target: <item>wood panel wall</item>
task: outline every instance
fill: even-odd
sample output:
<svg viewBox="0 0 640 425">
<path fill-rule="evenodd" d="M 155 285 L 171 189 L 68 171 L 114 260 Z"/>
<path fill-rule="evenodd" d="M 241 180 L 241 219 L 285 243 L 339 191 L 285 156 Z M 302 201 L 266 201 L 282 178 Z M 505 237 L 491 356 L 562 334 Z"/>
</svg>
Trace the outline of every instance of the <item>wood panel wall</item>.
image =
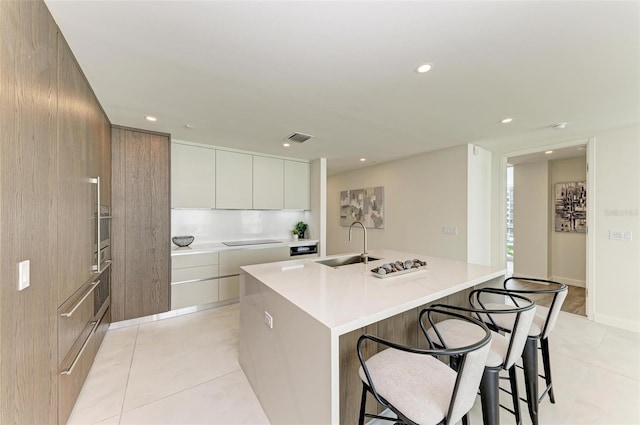
<svg viewBox="0 0 640 425">
<path fill-rule="evenodd" d="M 57 204 L 56 191 L 57 170 L 56 127 L 57 90 L 56 61 L 57 28 L 44 3 L 27 1 L 17 2 L 1 1 L 0 7 L 0 299 L 0 424 L 22 423 L 39 424 L 56 423 L 57 388 L 54 384 L 57 367 L 56 336 L 56 235 Z M 31 286 L 18 292 L 18 262 L 30 259 Z"/>
<path fill-rule="evenodd" d="M 112 321 L 120 321 L 168 311 L 170 306 L 170 135 L 155 133 L 114 126 L 112 130 L 112 143 L 113 177 L 112 200 L 113 206 L 112 257 L 114 262 L 112 278 Z"/>
</svg>

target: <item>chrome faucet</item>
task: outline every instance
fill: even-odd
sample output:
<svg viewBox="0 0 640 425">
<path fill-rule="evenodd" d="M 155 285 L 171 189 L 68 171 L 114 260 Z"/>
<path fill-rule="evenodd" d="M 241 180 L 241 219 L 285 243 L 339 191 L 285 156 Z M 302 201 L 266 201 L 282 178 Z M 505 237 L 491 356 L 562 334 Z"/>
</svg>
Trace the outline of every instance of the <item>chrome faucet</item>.
<svg viewBox="0 0 640 425">
<path fill-rule="evenodd" d="M 352 235 L 352 228 L 355 224 L 359 224 L 363 229 L 364 233 L 364 250 L 361 256 L 361 257 L 366 265 L 368 261 L 367 242 L 367 231 L 365 226 L 359 221 L 355 221 L 349 226 L 348 240 L 351 241 Z"/>
</svg>

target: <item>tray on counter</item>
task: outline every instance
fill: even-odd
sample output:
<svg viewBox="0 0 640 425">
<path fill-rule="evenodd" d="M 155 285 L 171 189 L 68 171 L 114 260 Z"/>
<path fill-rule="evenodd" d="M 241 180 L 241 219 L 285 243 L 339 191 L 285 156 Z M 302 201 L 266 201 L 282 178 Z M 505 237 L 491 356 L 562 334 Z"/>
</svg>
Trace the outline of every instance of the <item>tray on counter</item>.
<svg viewBox="0 0 640 425">
<path fill-rule="evenodd" d="M 424 264 L 418 267 L 415 267 L 389 272 L 385 274 L 380 274 L 375 271 L 381 267 L 377 267 L 371 270 L 371 274 L 378 278 L 383 279 L 402 275 L 422 270 L 426 269 L 427 264 L 426 261 L 420 260 L 419 261 Z M 409 261 L 416 261 L 414 260 L 406 260 Z M 404 264 L 406 262 L 400 262 Z M 393 264 L 391 263 L 385 263 L 388 264 Z"/>
</svg>

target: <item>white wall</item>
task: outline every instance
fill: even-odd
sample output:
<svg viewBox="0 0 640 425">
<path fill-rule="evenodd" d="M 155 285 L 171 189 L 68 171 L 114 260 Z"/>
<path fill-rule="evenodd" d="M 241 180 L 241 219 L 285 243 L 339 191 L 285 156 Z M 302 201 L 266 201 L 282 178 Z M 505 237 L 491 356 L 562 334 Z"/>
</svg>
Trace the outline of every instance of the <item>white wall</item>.
<svg viewBox="0 0 640 425">
<path fill-rule="evenodd" d="M 594 301 L 594 317 L 596 321 L 629 329 L 640 330 L 640 132 L 638 126 L 626 128 L 596 135 L 595 154 L 595 163 L 590 164 L 590 172 L 595 173 L 595 193 L 589 195 L 595 202 L 595 219 L 593 227 L 588 230 L 595 236 L 594 268 L 595 278 L 593 293 Z M 632 231 L 632 241 L 619 241 L 609 239 L 609 230 Z"/>
<path fill-rule="evenodd" d="M 311 211 L 309 215 L 308 222 L 309 228 L 307 237 L 311 239 L 315 239 L 319 241 L 319 256 L 326 256 L 326 214 L 327 210 L 326 197 L 326 188 L 327 184 L 326 171 L 326 158 L 320 158 L 311 162 L 311 180 L 310 178 L 311 189 L 310 193 L 311 199 Z"/>
<path fill-rule="evenodd" d="M 369 248 L 387 248 L 458 260 L 467 260 L 467 166 L 468 148 L 466 144 L 458 147 L 433 152 L 405 159 L 368 167 L 358 170 L 330 176 L 327 185 L 327 254 L 362 252 L 362 230 L 354 230 L 353 242 L 348 243 L 348 228 L 340 226 L 340 192 L 344 190 L 383 186 L 385 191 L 385 229 L 368 229 Z M 443 235 L 442 226 L 457 226 L 457 235 Z"/>
<path fill-rule="evenodd" d="M 513 167 L 514 181 L 514 275 L 544 278 L 548 278 L 548 231 L 549 221 L 548 164 L 546 160 L 538 162 L 518 164 Z"/>
<path fill-rule="evenodd" d="M 588 313 L 595 321 L 640 332 L 640 138 L 640 130 L 637 124 L 620 129 L 593 133 L 588 151 L 592 152 L 589 158 L 589 174 L 594 183 L 589 189 L 589 210 L 595 212 L 591 218 L 588 238 L 593 240 L 593 251 L 589 245 L 587 283 L 592 310 L 587 309 Z M 552 137 L 515 144 L 498 141 L 488 141 L 482 145 L 494 153 L 493 168 L 493 189 L 492 222 L 497 226 L 504 226 L 504 197 L 502 193 L 506 187 L 504 177 L 504 156 L 525 151 L 542 151 L 559 146 L 576 145 L 577 138 L 568 139 L 559 132 Z M 504 258 L 505 237 L 498 232 L 493 232 L 492 255 L 494 262 Z M 631 230 L 634 234 L 631 241 L 609 241 L 609 229 Z"/>
<path fill-rule="evenodd" d="M 581 287 L 586 287 L 586 233 L 555 232 L 555 213 L 554 209 L 555 189 L 555 184 L 565 182 L 586 181 L 586 156 L 577 158 L 549 161 L 549 178 L 550 182 L 549 193 L 549 214 L 551 219 L 549 229 L 549 277 L 554 280 Z"/>
<path fill-rule="evenodd" d="M 195 236 L 194 244 L 218 242 L 247 239 L 287 239 L 292 237 L 291 231 L 297 222 L 301 220 L 307 222 L 310 216 L 310 212 L 294 211 L 239 210 L 185 209 L 171 209 L 171 236 L 184 235 L 191 235 Z"/>
<path fill-rule="evenodd" d="M 492 154 L 487 150 L 472 145 L 468 145 L 467 209 L 468 213 L 467 220 L 467 262 L 487 265 L 491 265 L 491 234 L 492 230 L 491 217 L 491 208 Z"/>
</svg>

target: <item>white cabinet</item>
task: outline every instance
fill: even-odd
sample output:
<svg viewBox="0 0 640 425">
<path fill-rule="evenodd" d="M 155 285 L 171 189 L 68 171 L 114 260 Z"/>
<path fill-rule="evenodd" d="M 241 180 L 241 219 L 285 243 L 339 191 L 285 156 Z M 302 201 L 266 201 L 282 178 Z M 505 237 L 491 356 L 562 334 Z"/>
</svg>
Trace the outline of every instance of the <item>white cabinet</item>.
<svg viewBox="0 0 640 425">
<path fill-rule="evenodd" d="M 177 256 L 172 257 L 171 302 L 171 309 L 174 310 L 186 307 L 206 304 L 219 301 L 219 280 L 218 253 L 204 253 L 202 254 L 193 254 Z"/>
<path fill-rule="evenodd" d="M 284 160 L 284 209 L 310 210 L 310 164 L 308 163 Z"/>
<path fill-rule="evenodd" d="M 215 163 L 216 185 L 216 208 L 221 209 L 244 209 L 248 210 L 252 209 L 253 200 L 252 197 L 252 186 L 253 182 L 252 173 L 252 155 L 248 154 L 218 150 L 216 153 Z"/>
<path fill-rule="evenodd" d="M 215 170 L 216 158 L 216 151 L 213 149 L 175 143 L 171 143 L 171 208 L 216 208 L 216 174 Z"/>
<path fill-rule="evenodd" d="M 281 159 L 258 156 L 253 155 L 253 209 L 270 210 L 279 210 L 283 209 L 284 203 L 284 191 L 283 187 L 284 181 L 284 161 Z"/>
<path fill-rule="evenodd" d="M 171 145 L 171 208 L 199 208 L 253 210 L 280 210 L 285 209 L 310 210 L 310 164 L 306 162 L 296 161 L 197 146 L 173 141 Z"/>
<path fill-rule="evenodd" d="M 219 256 L 220 262 L 220 276 L 227 276 L 220 279 L 219 288 L 219 300 L 233 299 L 239 297 L 239 279 L 240 267 L 246 265 L 267 263 L 272 262 L 289 260 L 289 247 L 286 245 L 281 247 L 228 251 L 222 251 Z"/>
</svg>

